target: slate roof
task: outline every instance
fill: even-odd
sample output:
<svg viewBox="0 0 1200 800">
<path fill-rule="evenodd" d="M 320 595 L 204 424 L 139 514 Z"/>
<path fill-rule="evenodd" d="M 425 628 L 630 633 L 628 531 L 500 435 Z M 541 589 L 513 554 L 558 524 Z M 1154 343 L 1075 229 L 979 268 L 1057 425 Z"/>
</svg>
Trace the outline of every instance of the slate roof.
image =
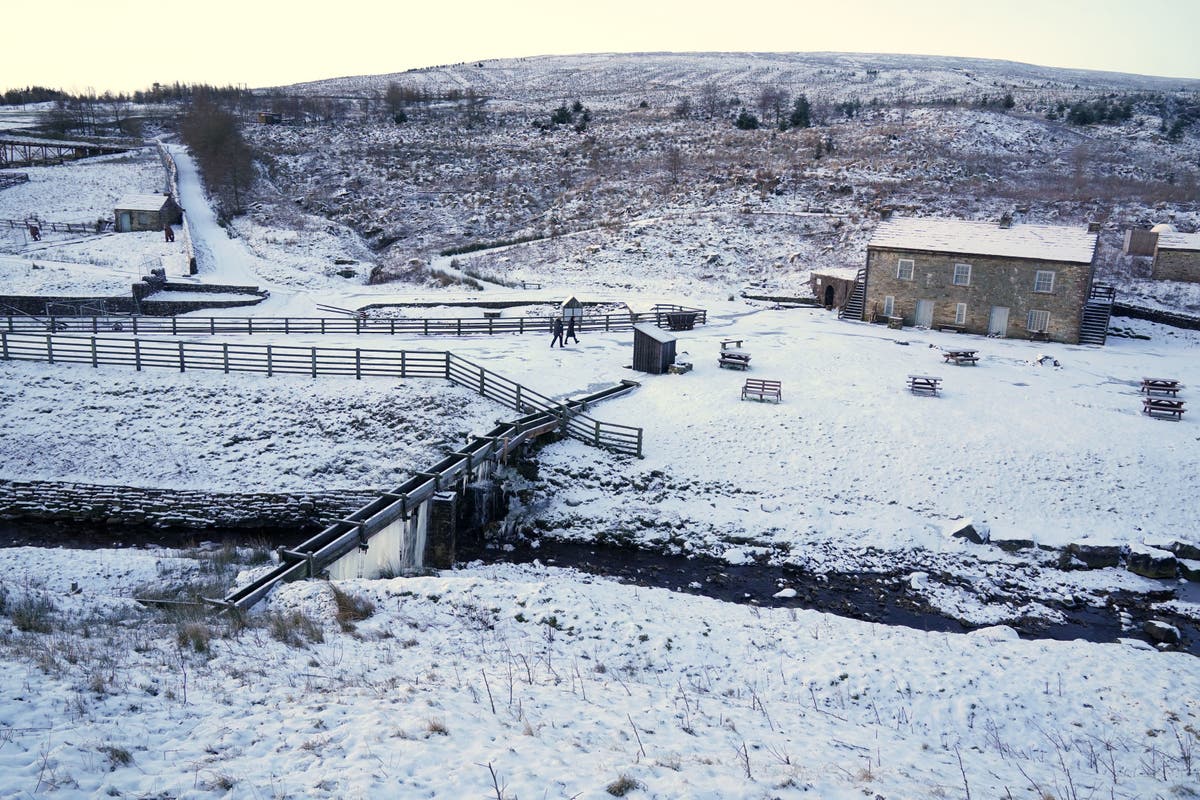
<svg viewBox="0 0 1200 800">
<path fill-rule="evenodd" d="M 1009 228 L 1002 228 L 997 223 L 934 218 L 899 218 L 880 223 L 868 245 L 872 248 L 927 251 L 966 255 L 1007 257 L 1088 264 L 1092 261 L 1098 237 L 1082 228 L 1017 223 Z"/>
<path fill-rule="evenodd" d="M 1158 238 L 1157 245 L 1157 249 L 1200 251 L 1200 233 L 1194 233 L 1190 234 L 1184 233 L 1170 232 L 1172 233 L 1160 233 Z"/>
<path fill-rule="evenodd" d="M 170 195 L 160 194 L 130 194 L 124 196 L 116 203 L 115 209 L 154 212 L 160 211 L 170 199 Z"/>
<path fill-rule="evenodd" d="M 660 343 L 667 343 L 676 341 L 677 337 L 651 323 L 640 323 L 633 326 L 634 330 L 643 334 Z"/>
</svg>

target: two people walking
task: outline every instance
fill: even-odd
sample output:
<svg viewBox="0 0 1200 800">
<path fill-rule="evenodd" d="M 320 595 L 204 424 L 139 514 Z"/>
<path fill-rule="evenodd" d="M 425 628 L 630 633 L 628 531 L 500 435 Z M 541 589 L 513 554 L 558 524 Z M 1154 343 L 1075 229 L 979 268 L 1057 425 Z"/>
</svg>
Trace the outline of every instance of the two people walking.
<svg viewBox="0 0 1200 800">
<path fill-rule="evenodd" d="M 564 330 L 563 321 L 561 317 L 555 317 L 552 328 L 553 334 L 551 345 L 552 349 L 557 341 L 560 348 L 565 347 L 565 341 L 573 339 L 575 343 L 579 343 L 575 328 L 575 316 L 568 317 L 565 335 Z"/>
</svg>

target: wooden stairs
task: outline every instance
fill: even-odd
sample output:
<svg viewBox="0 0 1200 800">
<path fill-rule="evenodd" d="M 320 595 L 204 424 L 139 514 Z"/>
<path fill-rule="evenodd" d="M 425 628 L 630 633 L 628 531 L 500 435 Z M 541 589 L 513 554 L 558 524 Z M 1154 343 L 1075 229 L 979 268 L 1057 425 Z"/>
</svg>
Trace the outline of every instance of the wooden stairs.
<svg viewBox="0 0 1200 800">
<path fill-rule="evenodd" d="M 1108 327 L 1115 298 L 1115 288 L 1109 285 L 1097 284 L 1091 288 L 1088 299 L 1084 306 L 1080 326 L 1079 344 L 1105 345 Z"/>
<path fill-rule="evenodd" d="M 857 272 L 854 284 L 848 298 L 838 311 L 838 319 L 848 319 L 860 322 L 863 318 L 865 303 L 865 290 L 867 273 L 866 269 L 861 269 Z"/>
</svg>

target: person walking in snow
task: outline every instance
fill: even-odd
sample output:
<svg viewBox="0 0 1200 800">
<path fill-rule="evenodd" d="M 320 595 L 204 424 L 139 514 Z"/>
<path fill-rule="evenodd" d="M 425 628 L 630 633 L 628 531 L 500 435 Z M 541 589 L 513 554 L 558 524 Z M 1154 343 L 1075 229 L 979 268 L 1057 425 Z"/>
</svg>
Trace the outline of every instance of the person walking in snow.
<svg viewBox="0 0 1200 800">
<path fill-rule="evenodd" d="M 575 321 L 575 317 L 571 315 L 568 319 L 566 334 L 563 341 L 565 347 L 565 341 L 572 339 L 577 343 L 579 343 L 576 333 Z"/>
<path fill-rule="evenodd" d="M 552 349 L 557 341 L 561 349 L 564 345 L 563 340 L 563 324 L 562 319 L 555 317 L 552 328 L 553 332 L 553 336 L 551 345 Z"/>
<path fill-rule="evenodd" d="M 175 236 L 171 225 L 168 224 L 164 226 L 165 242 L 174 242 Z"/>
</svg>

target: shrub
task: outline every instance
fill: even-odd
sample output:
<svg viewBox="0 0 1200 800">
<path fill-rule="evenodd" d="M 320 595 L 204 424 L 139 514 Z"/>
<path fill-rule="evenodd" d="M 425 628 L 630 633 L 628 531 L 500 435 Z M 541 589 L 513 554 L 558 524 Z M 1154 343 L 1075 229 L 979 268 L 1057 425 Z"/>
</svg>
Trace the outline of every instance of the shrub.
<svg viewBox="0 0 1200 800">
<path fill-rule="evenodd" d="M 27 593 L 9 604 L 8 611 L 10 618 L 17 629 L 24 632 L 41 633 L 50 633 L 53 629 L 53 617 L 57 609 L 49 597 L 41 593 Z"/>
<path fill-rule="evenodd" d="M 333 593 L 336 606 L 336 619 L 343 632 L 349 632 L 355 629 L 354 623 L 368 618 L 375 610 L 375 604 L 367 599 L 354 596 L 342 591 L 338 586 L 332 586 Z"/>
<path fill-rule="evenodd" d="M 180 647 L 189 648 L 198 653 L 205 653 L 209 651 L 212 632 L 207 625 L 197 622 L 187 622 L 178 624 L 177 631 L 177 641 Z"/>
<path fill-rule="evenodd" d="M 758 118 L 753 114 L 747 111 L 743 110 L 738 116 L 735 121 L 735 125 L 738 129 L 745 130 L 753 130 L 758 129 L 760 124 Z"/>
<path fill-rule="evenodd" d="M 289 613 L 277 612 L 268 614 L 266 618 L 266 624 L 271 635 L 274 639 L 293 647 L 301 647 L 310 642 L 319 643 L 324 641 L 324 632 L 320 625 L 303 613 L 298 611 L 293 611 Z"/>
<path fill-rule="evenodd" d="M 131 753 L 125 748 L 113 745 L 101 745 L 97 750 L 104 755 L 109 765 L 110 771 L 115 770 L 117 767 L 130 765 L 133 761 Z"/>
<path fill-rule="evenodd" d="M 622 797 L 634 790 L 641 788 L 640 783 L 627 775 L 623 774 L 606 787 L 606 792 L 611 795 L 617 797 Z"/>
</svg>

